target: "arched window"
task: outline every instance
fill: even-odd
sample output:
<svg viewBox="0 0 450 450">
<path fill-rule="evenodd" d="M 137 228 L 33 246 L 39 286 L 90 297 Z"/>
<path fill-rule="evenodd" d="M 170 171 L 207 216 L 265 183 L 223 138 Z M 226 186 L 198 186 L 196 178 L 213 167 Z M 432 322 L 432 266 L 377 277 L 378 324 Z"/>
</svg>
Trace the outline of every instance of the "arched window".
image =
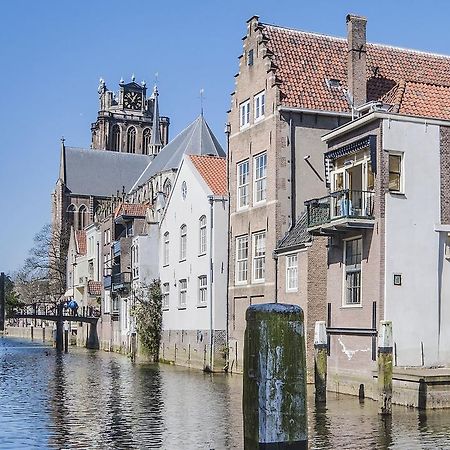
<svg viewBox="0 0 450 450">
<path fill-rule="evenodd" d="M 169 233 L 168 231 L 164 234 L 163 259 L 163 265 L 168 265 L 169 263 Z"/>
<path fill-rule="evenodd" d="M 81 205 L 79 209 L 78 218 L 78 228 L 79 230 L 83 230 L 85 228 L 87 219 L 87 209 L 85 205 Z"/>
<path fill-rule="evenodd" d="M 163 193 L 167 199 L 171 191 L 171 184 L 169 180 L 166 180 L 163 187 Z"/>
<path fill-rule="evenodd" d="M 143 154 L 149 155 L 150 141 L 150 137 L 151 133 L 150 128 L 145 128 L 143 132 Z"/>
<path fill-rule="evenodd" d="M 121 135 L 121 133 L 120 126 L 116 124 L 112 128 L 112 138 L 111 147 L 113 151 L 120 151 Z"/>
<path fill-rule="evenodd" d="M 75 226 L 75 221 L 76 213 L 77 209 L 75 205 L 71 204 L 67 209 L 68 217 L 68 224 L 72 226 Z"/>
<path fill-rule="evenodd" d="M 186 258 L 187 237 L 187 227 L 184 223 L 180 228 L 180 261 L 185 260 Z"/>
<path fill-rule="evenodd" d="M 136 135 L 136 131 L 135 127 L 130 127 L 127 132 L 127 152 L 130 153 L 135 153 Z"/>
<path fill-rule="evenodd" d="M 202 255 L 206 253 L 207 246 L 206 225 L 207 224 L 205 215 L 204 215 L 200 217 L 199 222 L 199 254 Z"/>
</svg>

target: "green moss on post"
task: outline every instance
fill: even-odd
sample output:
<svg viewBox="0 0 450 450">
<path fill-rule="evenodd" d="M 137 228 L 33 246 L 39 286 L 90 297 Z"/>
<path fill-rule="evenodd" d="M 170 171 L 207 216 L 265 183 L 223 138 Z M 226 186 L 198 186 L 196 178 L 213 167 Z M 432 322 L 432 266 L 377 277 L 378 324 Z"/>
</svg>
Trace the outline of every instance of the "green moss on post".
<svg viewBox="0 0 450 450">
<path fill-rule="evenodd" d="M 306 362 L 303 311 L 297 305 L 269 304 L 251 305 L 246 312 L 247 325 L 245 333 L 244 360 L 243 412 L 244 416 L 244 449 L 294 448 L 299 449 L 307 449 Z"/>
<path fill-rule="evenodd" d="M 392 321 L 381 321 L 378 338 L 378 377 L 379 399 L 379 414 L 384 415 L 388 415 L 392 414 L 392 386 L 393 364 L 393 348 L 392 325 Z"/>
</svg>

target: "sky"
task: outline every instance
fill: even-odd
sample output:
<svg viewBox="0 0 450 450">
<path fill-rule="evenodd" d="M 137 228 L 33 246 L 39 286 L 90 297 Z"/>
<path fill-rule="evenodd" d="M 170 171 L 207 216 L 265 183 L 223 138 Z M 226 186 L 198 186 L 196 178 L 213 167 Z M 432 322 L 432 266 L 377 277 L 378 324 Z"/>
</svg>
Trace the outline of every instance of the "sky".
<svg viewBox="0 0 450 450">
<path fill-rule="evenodd" d="M 1 201 L 0 214 L 5 228 L 0 237 L 0 271 L 12 273 L 20 267 L 33 243 L 33 237 L 50 219 L 50 196 L 58 176 L 61 136 L 69 146 L 90 147 L 90 124 L 95 121 L 98 108 L 97 88 L 100 77 L 104 78 L 109 89 L 116 91 L 121 77 L 128 82 L 134 73 L 137 81 L 145 80 L 151 88 L 157 75 L 161 115 L 170 116 L 170 137 L 174 137 L 200 114 L 200 89 L 205 90 L 203 103 L 205 118 L 221 143 L 225 141 L 223 132 L 242 45 L 241 38 L 246 34 L 246 20 L 256 14 L 263 22 L 342 37 L 346 35 L 345 17 L 349 12 L 368 17 L 367 36 L 369 41 L 449 55 L 448 22 L 450 3 L 446 0 L 435 0 L 431 3 L 416 0 L 316 0 L 312 1 L 296 0 L 269 1 L 263 0 L 183 0 L 161 1 L 71 0 L 15 0 L 2 3 L 0 13 L 2 20 L 0 31 L 0 179 Z"/>
</svg>

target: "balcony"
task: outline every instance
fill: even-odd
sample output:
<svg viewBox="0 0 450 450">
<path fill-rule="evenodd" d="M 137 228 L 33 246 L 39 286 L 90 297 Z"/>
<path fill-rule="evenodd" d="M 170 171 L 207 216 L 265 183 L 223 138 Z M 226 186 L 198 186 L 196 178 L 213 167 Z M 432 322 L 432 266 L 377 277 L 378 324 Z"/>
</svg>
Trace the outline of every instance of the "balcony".
<svg viewBox="0 0 450 450">
<path fill-rule="evenodd" d="M 130 289 L 131 283 L 131 272 L 120 272 L 122 273 L 113 274 L 112 277 L 112 290 L 115 291 L 127 291 Z"/>
<path fill-rule="evenodd" d="M 309 233 L 316 235 L 331 235 L 337 232 L 347 231 L 350 229 L 362 229 L 373 228 L 374 224 L 374 191 L 348 190 L 343 190 L 334 192 L 327 196 L 305 202 L 307 209 L 307 225 Z"/>
</svg>

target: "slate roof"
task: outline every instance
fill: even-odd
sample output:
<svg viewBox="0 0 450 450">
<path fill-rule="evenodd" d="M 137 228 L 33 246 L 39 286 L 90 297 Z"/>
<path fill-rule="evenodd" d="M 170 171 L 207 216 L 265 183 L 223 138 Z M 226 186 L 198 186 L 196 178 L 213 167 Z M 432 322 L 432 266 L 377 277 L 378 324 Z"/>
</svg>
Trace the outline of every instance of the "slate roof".
<svg viewBox="0 0 450 450">
<path fill-rule="evenodd" d="M 77 230 L 75 231 L 75 235 L 77 246 L 78 254 L 82 255 L 86 255 L 87 251 L 86 234 L 87 233 L 83 230 Z"/>
<path fill-rule="evenodd" d="M 177 170 L 180 164 L 184 154 L 225 156 L 225 152 L 201 114 L 197 119 L 175 137 L 172 141 L 168 143 L 140 175 L 135 183 L 131 190 L 135 189 L 142 185 L 155 175 L 159 173 L 171 170 Z"/>
<path fill-rule="evenodd" d="M 65 147 L 63 158 L 65 163 L 65 184 L 72 194 L 86 195 L 90 195 L 102 197 L 108 197 L 114 194 L 118 191 L 122 192 L 123 186 L 125 186 L 125 191 L 129 190 L 135 181 L 151 160 L 150 156 L 101 150 L 84 149 L 69 147 Z"/>
<path fill-rule="evenodd" d="M 226 158 L 222 157 L 218 157 L 201 155 L 190 155 L 190 159 L 194 166 L 210 188 L 214 195 L 223 196 L 227 195 L 227 175 Z"/>
<path fill-rule="evenodd" d="M 344 95 L 347 85 L 347 40 L 339 38 L 259 23 L 271 65 L 280 86 L 282 104 L 290 107 L 343 112 L 349 111 L 349 105 Z M 384 45 L 367 43 L 367 101 L 380 99 L 400 83 L 405 82 L 407 96 L 402 98 L 405 104 L 400 106 L 401 113 L 442 118 L 448 118 L 450 99 L 450 57 Z M 340 80 L 340 87 L 330 87 L 326 80 Z M 439 106 L 432 104 L 440 96 Z M 439 107 L 444 106 L 444 111 Z"/>
<path fill-rule="evenodd" d="M 305 211 L 298 220 L 294 227 L 286 233 L 284 237 L 280 241 L 276 250 L 277 253 L 281 253 L 285 250 L 298 247 L 304 244 L 311 242 L 311 237 L 307 230 L 307 215 Z"/>
</svg>

